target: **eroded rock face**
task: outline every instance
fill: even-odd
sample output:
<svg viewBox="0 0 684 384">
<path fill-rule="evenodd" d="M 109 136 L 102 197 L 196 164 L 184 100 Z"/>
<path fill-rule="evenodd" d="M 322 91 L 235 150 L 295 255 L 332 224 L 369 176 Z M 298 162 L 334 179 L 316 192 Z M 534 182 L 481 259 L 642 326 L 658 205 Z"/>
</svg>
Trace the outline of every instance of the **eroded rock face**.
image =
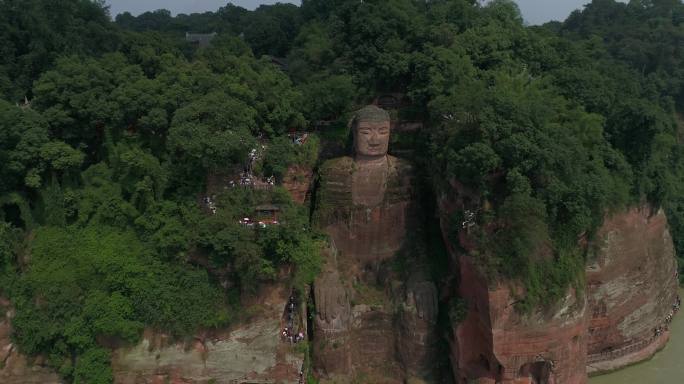
<svg viewBox="0 0 684 384">
<path fill-rule="evenodd" d="M 654 213 L 648 205 L 617 213 L 607 218 L 592 242 L 587 245 L 588 261 L 584 293 L 569 290 L 566 297 L 553 308 L 524 316 L 514 310 L 514 298 L 522 294 L 522 288 L 513 281 L 489 281 L 472 261 L 462 250 L 471 250 L 475 246 L 464 229 L 450 230 L 448 220 L 442 219 L 443 234 L 456 267 L 460 272 L 458 295 L 468 302 L 467 317 L 453 327 L 453 337 L 450 341 L 452 366 L 458 382 L 524 383 L 541 382 L 571 384 L 586 382 L 585 368 L 590 373 L 616 369 L 651 357 L 667 341 L 666 320 L 671 314 L 677 298 L 677 278 L 673 244 L 662 209 Z M 463 204 L 461 197 L 445 196 L 441 201 L 441 212 L 450 212 Z M 450 238 L 449 233 L 457 234 Z"/>
<path fill-rule="evenodd" d="M 458 383 L 468 383 L 472 380 L 484 380 L 484 382 L 511 383 L 535 382 L 565 384 L 580 384 L 586 382 L 585 366 L 586 362 L 586 305 L 584 297 L 577 297 L 574 292 L 569 292 L 567 297 L 554 308 L 544 313 L 539 312 L 523 316 L 514 309 L 514 294 L 519 288 L 512 282 L 500 282 L 492 285 L 485 280 L 466 256 L 460 256 L 461 279 L 458 292 L 469 304 L 467 317 L 453 328 L 454 339 L 450 341 L 454 374 Z M 537 381 L 524 381 L 532 379 Z"/>
<path fill-rule="evenodd" d="M 376 383 L 402 383 L 408 380 L 430 380 L 433 376 L 436 335 L 437 301 L 436 289 L 425 272 L 424 255 L 407 249 L 417 227 L 418 213 L 413 185 L 413 170 L 406 161 L 387 155 L 390 122 L 387 112 L 371 106 L 358 111 L 353 128 L 355 138 L 355 156 L 338 158 L 326 162 L 319 171 L 319 185 L 314 216 L 318 226 L 330 236 L 332 245 L 323 271 L 314 284 L 316 312 L 314 331 L 314 370 L 323 381 L 348 382 L 354 379 Z M 400 257 L 413 268 L 409 271 L 399 271 L 394 266 Z"/>
<path fill-rule="evenodd" d="M 515 309 L 515 300 L 525 292 L 519 282 L 503 279 L 488 279 L 467 254 L 471 251 L 477 251 L 475 242 L 469 237 L 467 224 L 454 223 L 449 220 L 450 213 L 458 209 L 465 210 L 478 205 L 485 205 L 459 183 L 452 181 L 452 188 L 457 193 L 442 196 L 439 203 L 442 214 L 441 225 L 447 248 L 452 257 L 453 270 L 459 270 L 460 278 L 456 292 L 467 304 L 467 314 L 462 321 L 452 324 L 453 330 L 450 342 L 452 366 L 457 383 L 468 383 L 473 382 L 514 384 L 527 383 L 586 384 L 586 334 L 588 315 L 586 297 L 570 288 L 564 299 L 551 308 L 541 309 L 525 315 Z"/>
<path fill-rule="evenodd" d="M 358 165 L 349 157 L 332 160 L 323 165 L 320 176 L 321 181 L 320 198 L 315 216 L 319 218 L 319 225 L 330 235 L 339 254 L 344 255 L 338 259 L 340 263 L 355 264 L 361 267 L 368 265 L 376 265 L 393 257 L 404 245 L 408 226 L 413 225 L 407 221 L 412 219 L 411 205 L 412 195 L 412 170 L 410 165 L 399 159 L 387 155 L 386 162 L 374 165 L 383 169 L 377 172 L 384 176 L 383 188 L 352 188 L 353 182 L 352 178 Z M 355 203 L 359 201 L 381 200 L 375 204 L 367 205 Z M 384 191 L 379 198 L 374 194 L 380 190 Z"/>
<path fill-rule="evenodd" d="M 430 378 L 433 374 L 437 363 L 435 346 L 438 341 L 438 336 L 435 330 L 438 314 L 438 294 L 434 283 L 427 281 L 427 276 L 422 276 L 416 272 L 409 280 L 406 287 L 405 296 L 399 312 L 397 343 L 400 359 L 408 372 L 419 378 Z"/>
<path fill-rule="evenodd" d="M 282 185 L 290 194 L 295 202 L 302 204 L 305 202 L 309 194 L 313 177 L 313 169 L 305 166 L 290 166 L 283 178 Z"/>
<path fill-rule="evenodd" d="M 280 338 L 283 312 L 288 301 L 289 292 L 282 284 L 263 288 L 260 294 L 251 301 L 260 303 L 259 314 L 248 320 L 224 330 L 202 333 L 185 342 L 173 341 L 166 335 L 148 330 L 139 344 L 132 347 L 115 349 L 112 354 L 112 366 L 115 384 L 204 384 L 210 382 L 218 384 L 231 384 L 256 381 L 298 384 L 304 355 Z M 41 357 L 28 357 L 19 353 L 10 340 L 12 311 L 7 301 L 0 298 L 0 363 L 0 384 L 62 384 L 56 372 L 45 365 Z"/>
<path fill-rule="evenodd" d="M 7 384 L 58 384 L 62 382 L 57 374 L 51 369 L 44 365 L 44 360 L 40 357 L 30 358 L 19 353 L 10 338 L 11 330 L 11 320 L 13 312 L 8 301 L 0 297 L 0 383 Z"/>
<path fill-rule="evenodd" d="M 672 312 L 677 293 L 676 263 L 673 244 L 668 228 L 666 216 L 661 209 L 654 213 L 648 205 L 610 216 L 598 232 L 591 250 L 587 272 L 587 288 L 591 319 L 588 330 L 589 373 L 615 369 L 648 358 L 666 341 L 666 319 Z"/>
<path fill-rule="evenodd" d="M 210 335 L 198 335 L 194 340 L 183 343 L 174 342 L 170 343 L 165 335 L 146 331 L 143 341 L 134 347 L 118 349 L 113 354 L 112 365 L 116 384 L 201 383 L 234 384 L 250 379 L 267 380 L 282 383 L 298 383 L 300 370 L 303 362 L 303 354 L 295 352 L 293 347 L 281 340 L 280 333 L 282 326 L 281 317 L 287 303 L 288 293 L 283 287 L 277 287 L 276 291 L 260 295 L 259 300 L 262 304 L 260 314 L 246 322 L 234 326 L 227 330 Z"/>
<path fill-rule="evenodd" d="M 350 300 L 347 294 L 347 288 L 343 285 L 335 263 L 329 261 L 322 272 L 314 283 L 314 295 L 316 302 L 316 313 L 314 329 L 316 346 L 314 356 L 315 368 L 326 376 L 343 375 L 352 370 L 350 334 L 351 314 Z"/>
</svg>

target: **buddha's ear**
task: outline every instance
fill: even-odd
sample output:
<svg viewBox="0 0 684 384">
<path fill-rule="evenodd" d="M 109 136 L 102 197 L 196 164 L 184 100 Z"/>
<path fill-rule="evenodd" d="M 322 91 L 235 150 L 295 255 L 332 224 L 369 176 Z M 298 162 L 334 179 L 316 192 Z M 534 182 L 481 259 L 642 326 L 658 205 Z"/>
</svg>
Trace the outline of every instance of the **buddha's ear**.
<svg viewBox="0 0 684 384">
<path fill-rule="evenodd" d="M 353 114 L 352 115 L 348 121 L 347 125 L 347 129 L 349 130 L 352 135 L 356 135 L 355 134 L 354 126 L 356 121 L 356 116 L 357 115 Z"/>
<path fill-rule="evenodd" d="M 347 124 L 347 129 L 349 133 L 348 136 L 346 145 L 347 147 L 347 151 L 348 153 L 351 149 L 352 155 L 355 154 L 356 142 L 356 133 L 354 127 L 355 127 L 356 119 L 356 113 L 352 114 Z"/>
</svg>

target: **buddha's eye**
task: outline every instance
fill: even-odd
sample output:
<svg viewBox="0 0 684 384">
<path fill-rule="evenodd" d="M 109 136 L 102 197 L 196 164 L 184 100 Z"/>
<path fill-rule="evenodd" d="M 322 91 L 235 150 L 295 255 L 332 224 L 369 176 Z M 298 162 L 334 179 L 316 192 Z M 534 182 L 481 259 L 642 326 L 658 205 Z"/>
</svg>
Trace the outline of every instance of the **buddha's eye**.
<svg viewBox="0 0 684 384">
<path fill-rule="evenodd" d="M 361 132 L 360 133 L 365 135 L 370 134 L 371 131 L 367 129 L 363 129 L 359 131 Z"/>
</svg>

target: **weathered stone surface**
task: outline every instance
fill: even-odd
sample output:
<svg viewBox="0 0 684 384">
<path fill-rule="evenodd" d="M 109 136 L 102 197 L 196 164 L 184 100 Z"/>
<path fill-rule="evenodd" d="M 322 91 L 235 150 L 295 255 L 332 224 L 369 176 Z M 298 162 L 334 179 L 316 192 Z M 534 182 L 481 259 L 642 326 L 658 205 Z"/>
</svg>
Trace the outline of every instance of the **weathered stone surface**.
<svg viewBox="0 0 684 384">
<path fill-rule="evenodd" d="M 314 293 L 316 309 L 314 332 L 314 365 L 317 372 L 324 377 L 333 378 L 339 376 L 345 377 L 352 369 L 350 335 L 351 313 L 351 308 L 346 288 L 342 284 L 333 253 L 329 258 L 323 270 L 314 283 Z"/>
<path fill-rule="evenodd" d="M 346 157 L 330 161 L 322 167 L 320 178 L 321 182 L 316 217 L 319 224 L 332 238 L 339 254 L 339 263 L 353 262 L 361 266 L 365 264 L 376 264 L 392 258 L 404 243 L 407 228 L 412 215 L 409 211 L 411 202 L 411 167 L 405 161 L 388 156 L 387 163 L 379 166 L 386 169 L 382 173 L 385 178 L 381 188 L 353 188 L 352 186 L 363 181 L 357 179 L 355 184 L 352 179 L 356 165 L 351 158 Z M 369 201 L 377 198 L 372 195 L 382 188 L 381 201 L 371 206 L 355 204 L 353 200 Z"/>
<path fill-rule="evenodd" d="M 655 335 L 656 327 L 665 328 L 667 318 L 672 312 L 677 293 L 676 263 L 673 244 L 668 228 L 666 216 L 662 210 L 655 212 L 647 205 L 610 216 L 598 232 L 595 241 L 590 247 L 591 252 L 587 269 L 588 298 L 591 311 L 591 319 L 588 331 L 589 372 L 598 372 L 605 366 L 612 370 L 620 367 L 619 361 L 626 365 L 648 358 L 658 349 L 650 344 L 657 344 L 664 339 Z M 649 353 L 638 353 L 643 350 Z"/>
<path fill-rule="evenodd" d="M 181 343 L 175 342 L 169 343 L 164 335 L 148 332 L 141 343 L 131 348 L 119 349 L 114 352 L 112 365 L 116 384 L 191 383 L 204 383 L 231 384 L 249 379 L 260 379 L 266 382 L 297 383 L 299 378 L 298 374 L 303 362 L 303 356 L 295 352 L 293 347 L 280 339 L 282 313 L 287 303 L 288 292 L 280 286 L 277 292 L 263 295 L 259 299 L 262 303 L 260 314 L 246 322 L 236 325 L 225 331 L 209 336 L 198 337 L 189 342 Z"/>
<path fill-rule="evenodd" d="M 634 348 L 628 348 L 626 353 L 622 353 L 623 350 L 614 351 L 620 353 L 614 353 L 608 354 L 609 358 L 605 359 L 606 354 L 601 355 L 597 361 L 588 360 L 587 371 L 588 375 L 592 376 L 610 372 L 650 359 L 657 352 L 664 348 L 669 340 L 670 335 L 670 331 L 665 331 L 653 340 L 645 344 L 645 346 L 635 344 Z"/>
<path fill-rule="evenodd" d="M 385 378 L 381 382 L 393 383 L 401 382 L 402 372 L 401 364 L 396 355 L 395 333 L 393 326 L 393 309 L 380 305 L 373 305 L 360 304 L 353 307 L 353 320 L 351 334 L 351 344 L 354 349 L 352 356 L 352 365 L 355 373 L 368 376 L 367 380 Z"/>
<path fill-rule="evenodd" d="M 226 329 L 198 335 L 190 341 L 174 342 L 166 335 L 148 330 L 139 344 L 132 347 L 114 349 L 112 366 L 115 384 L 198 384 L 202 383 L 231 384 L 256 381 L 267 383 L 298 383 L 300 369 L 303 363 L 303 354 L 296 352 L 295 348 L 281 339 L 282 317 L 290 292 L 282 284 L 264 288 L 251 302 L 259 303 L 259 314 L 246 321 Z M 0 384 L 61 384 L 58 374 L 44 365 L 41 357 L 29 358 L 17 352 L 10 339 L 11 326 L 10 321 L 12 312 L 7 301 L 3 300 L 0 304 L 3 316 L 0 323 Z"/>
<path fill-rule="evenodd" d="M 523 289 L 511 281 L 488 281 L 461 249 L 472 250 L 475 245 L 469 238 L 466 230 L 449 228 L 448 213 L 462 205 L 465 192 L 454 186 L 462 195 L 444 197 L 440 202 L 443 215 L 442 226 L 445 239 L 460 274 L 458 294 L 470 304 L 465 320 L 454 326 L 454 338 L 450 341 L 454 374 L 461 384 L 469 381 L 510 383 L 529 382 L 531 376 L 538 382 L 570 384 L 586 382 L 584 367 L 591 373 L 615 369 L 649 358 L 667 342 L 667 330 L 656 337 L 654 328 L 664 326 L 676 300 L 676 265 L 672 241 L 663 211 L 654 212 L 647 206 L 622 211 L 608 217 L 592 242 L 587 244 L 588 256 L 586 298 L 569 291 L 565 299 L 553 309 L 524 317 L 513 310 L 514 297 Z"/>
<path fill-rule="evenodd" d="M 43 364 L 43 359 L 39 357 L 35 358 L 30 358 L 19 353 L 10 338 L 11 328 L 11 320 L 13 312 L 8 301 L 0 297 L 0 383 L 7 384 L 59 384 L 61 381 L 57 374 L 51 369 Z"/>
<path fill-rule="evenodd" d="M 417 233 L 419 220 L 411 166 L 406 161 L 387 155 L 389 132 L 389 115 L 375 107 L 366 107 L 358 113 L 354 129 L 356 157 L 343 157 L 325 162 L 319 172 L 319 187 L 316 193 L 315 221 L 331 238 L 331 247 L 324 271 L 314 284 L 315 302 L 317 310 L 314 330 L 314 370 L 323 382 L 350 382 L 379 383 L 430 382 L 434 377 L 437 307 L 436 288 L 424 272 L 424 255 L 406 251 L 409 238 Z M 406 263 L 414 267 L 403 275 L 391 267 L 401 250 Z"/>
<path fill-rule="evenodd" d="M 545 313 L 538 312 L 524 317 L 513 308 L 514 298 L 512 292 L 518 290 L 513 282 L 500 282 L 490 286 L 466 256 L 460 256 L 461 280 L 458 293 L 468 301 L 469 309 L 465 320 L 454 326 L 454 338 L 451 342 L 455 375 L 459 383 L 467 383 L 471 380 L 488 380 L 499 383 L 517 383 L 534 378 L 539 382 L 577 384 L 586 383 L 585 365 L 586 359 L 586 304 L 583 297 L 578 297 L 572 292 L 555 308 Z"/>
<path fill-rule="evenodd" d="M 514 309 L 515 298 L 524 292 L 519 282 L 502 279 L 495 280 L 486 278 L 464 250 L 474 251 L 476 246 L 469 237 L 467 227 L 450 228 L 453 224 L 449 219 L 451 212 L 481 203 L 459 184 L 454 182 L 452 186 L 455 193 L 440 199 L 441 223 L 444 238 L 452 258 L 453 269 L 459 271 L 460 277 L 456 292 L 468 305 L 467 314 L 464 320 L 453 325 L 453 335 L 450 341 L 452 366 L 457 383 L 484 382 L 512 384 L 517 383 L 532 383 L 581 384 L 586 382 L 586 331 L 588 319 L 586 298 L 570 289 L 564 299 L 554 307 L 524 315 Z"/>
<path fill-rule="evenodd" d="M 313 178 L 313 170 L 311 167 L 301 166 L 290 166 L 283 178 L 282 184 L 285 189 L 287 189 L 294 201 L 300 204 L 304 203 L 309 195 Z"/>
<path fill-rule="evenodd" d="M 674 249 L 663 211 L 652 212 L 648 206 L 618 212 L 607 219 L 588 246 L 587 286 L 582 294 L 569 289 L 565 298 L 554 307 L 527 315 L 515 312 L 513 304 L 523 289 L 514 281 L 488 281 L 468 257 L 458 251 L 475 247 L 465 231 L 452 231 L 445 219 L 458 203 L 462 205 L 469 192 L 453 184 L 460 196 L 441 199 L 443 237 L 452 256 L 454 274 L 459 273 L 457 293 L 469 303 L 467 317 L 460 323 L 452 324 L 453 336 L 449 341 L 454 378 L 460 383 L 531 383 L 586 384 L 586 374 L 612 370 L 649 358 L 668 341 L 668 330 L 654 338 L 654 327 L 663 326 L 676 298 L 676 286 Z M 417 228 L 418 217 L 411 165 L 401 159 L 384 155 L 362 163 L 349 156 L 332 160 L 321 166 L 316 221 L 330 237 L 332 243 L 323 271 L 314 283 L 316 314 L 314 320 L 313 366 L 322 383 L 436 383 L 433 376 L 436 357 L 437 288 L 428 278 L 420 254 L 403 255 L 412 267 L 402 275 L 390 266 Z M 279 339 L 288 292 L 280 285 L 252 300 L 261 306 L 260 315 L 222 331 L 199 335 L 190 341 L 174 342 L 164 335 L 148 331 L 140 345 L 114 350 L 113 366 L 116 384 L 279 382 L 296 384 L 303 357 Z M 59 378 L 37 358 L 31 360 L 17 353 L 9 338 L 11 310 L 0 324 L 0 383 L 60 383 Z M 311 170 L 293 167 L 286 174 L 284 184 L 297 202 L 304 203 L 310 190 Z M 471 199 L 468 204 L 481 204 Z M 445 235 L 456 232 L 455 238 Z"/>
<path fill-rule="evenodd" d="M 439 340 L 435 327 L 438 316 L 438 299 L 436 285 L 416 272 L 408 282 L 406 289 L 406 295 L 399 312 L 399 326 L 397 330 L 398 351 L 410 379 L 420 382 L 418 378 L 428 378 L 433 375 L 437 359 L 435 346 Z"/>
</svg>

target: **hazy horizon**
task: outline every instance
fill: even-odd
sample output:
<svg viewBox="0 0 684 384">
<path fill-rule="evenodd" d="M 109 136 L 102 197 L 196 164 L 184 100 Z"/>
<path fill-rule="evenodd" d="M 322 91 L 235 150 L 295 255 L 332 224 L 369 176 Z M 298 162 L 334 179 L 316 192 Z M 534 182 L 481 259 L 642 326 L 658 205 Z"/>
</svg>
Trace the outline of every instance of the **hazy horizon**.
<svg viewBox="0 0 684 384">
<path fill-rule="evenodd" d="M 153 11 L 159 9 L 167 9 L 174 15 L 181 13 L 188 13 L 214 11 L 230 2 L 226 0 L 147 0 L 143 1 L 137 0 L 105 0 L 110 7 L 110 12 L 113 18 L 118 14 L 127 11 L 134 15 L 138 15 L 147 11 Z M 531 25 L 541 24 L 553 20 L 563 21 L 571 12 L 577 9 L 581 9 L 590 0 L 516 0 L 526 22 Z M 288 1 L 266 0 L 232 0 L 233 4 L 252 10 L 263 4 L 286 3 L 300 4 L 300 0 Z"/>
</svg>

